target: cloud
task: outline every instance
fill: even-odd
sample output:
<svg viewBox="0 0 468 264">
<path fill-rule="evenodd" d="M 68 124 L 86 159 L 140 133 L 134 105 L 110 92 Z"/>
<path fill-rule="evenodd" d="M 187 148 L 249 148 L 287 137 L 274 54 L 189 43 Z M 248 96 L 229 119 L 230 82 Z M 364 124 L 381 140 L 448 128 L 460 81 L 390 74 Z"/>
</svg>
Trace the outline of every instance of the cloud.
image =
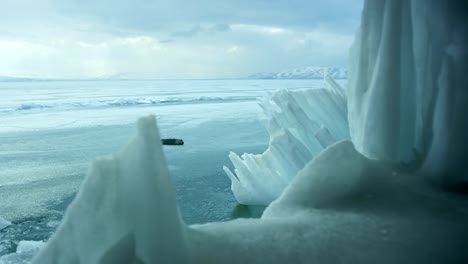
<svg viewBox="0 0 468 264">
<path fill-rule="evenodd" d="M 227 53 L 235 53 L 239 52 L 239 47 L 237 46 L 233 46 L 231 47 L 230 47 L 227 49 L 226 50 Z"/>
<path fill-rule="evenodd" d="M 201 23 L 193 26 L 188 30 L 177 31 L 170 34 L 172 38 L 173 37 L 193 37 L 201 33 L 208 33 L 225 32 L 230 30 L 231 26 L 227 24 L 217 24 Z"/>
<path fill-rule="evenodd" d="M 170 43 L 175 42 L 175 39 L 169 38 L 167 39 L 158 40 L 160 41 L 158 42 L 163 44 L 166 43 Z"/>
<path fill-rule="evenodd" d="M 68 16 L 93 21 L 97 24 L 113 26 L 138 31 L 164 31 L 174 29 L 188 25 L 195 25 L 203 22 L 222 25 L 233 24 L 248 24 L 269 25 L 278 27 L 299 28 L 314 27 L 319 24 L 326 28 L 338 31 L 344 31 L 353 30 L 359 17 L 362 1 L 358 0 L 277 0 L 273 1 L 267 0 L 239 0 L 235 1 L 211 0 L 187 1 L 183 0 L 157 1 L 137 0 L 133 1 L 121 0 L 61 0 L 59 6 L 60 12 Z"/>
<path fill-rule="evenodd" d="M 76 78 L 112 75 L 124 72 L 131 78 L 229 78 L 246 76 L 258 71 L 272 71 L 309 65 L 346 65 L 348 49 L 359 21 L 363 0 L 302 0 L 276 1 L 256 0 L 220 1 L 212 0 L 189 1 L 175 0 L 60 0 L 1 0 L 0 10 L 7 10 L 0 19 L 0 75 L 10 75 Z"/>
<path fill-rule="evenodd" d="M 279 27 L 265 26 L 261 25 L 243 24 L 234 24 L 230 26 L 231 29 L 235 31 L 241 31 L 254 33 L 267 34 L 277 34 L 286 33 L 287 29 Z"/>
</svg>

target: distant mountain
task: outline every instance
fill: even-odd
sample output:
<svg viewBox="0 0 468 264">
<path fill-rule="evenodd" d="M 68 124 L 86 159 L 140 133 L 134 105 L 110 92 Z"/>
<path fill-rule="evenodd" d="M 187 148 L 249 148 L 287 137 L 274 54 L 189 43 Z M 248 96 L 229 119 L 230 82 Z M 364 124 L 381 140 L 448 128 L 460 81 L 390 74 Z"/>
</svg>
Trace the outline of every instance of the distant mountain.
<svg viewBox="0 0 468 264">
<path fill-rule="evenodd" d="M 335 79 L 348 79 L 348 69 L 340 67 L 302 67 L 304 68 L 299 68 L 285 71 L 265 73 L 265 72 L 253 74 L 247 78 L 251 79 L 323 79 L 326 73 Z"/>
</svg>

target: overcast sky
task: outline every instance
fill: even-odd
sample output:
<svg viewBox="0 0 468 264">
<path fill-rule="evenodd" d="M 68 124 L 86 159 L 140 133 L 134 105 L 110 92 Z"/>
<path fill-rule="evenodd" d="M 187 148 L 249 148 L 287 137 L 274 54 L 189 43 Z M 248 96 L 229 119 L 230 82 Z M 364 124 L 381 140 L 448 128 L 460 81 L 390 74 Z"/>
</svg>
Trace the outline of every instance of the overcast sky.
<svg viewBox="0 0 468 264">
<path fill-rule="evenodd" d="M 131 78 L 229 78 L 242 77 L 261 71 L 275 71 L 307 66 L 347 66 L 348 50 L 360 21 L 362 0 L 235 0 L 230 1 L 216 0 L 203 0 L 199 1 L 183 0 L 0 0 L 0 76 L 26 76 L 52 78 L 88 78 L 119 75 Z"/>
</svg>

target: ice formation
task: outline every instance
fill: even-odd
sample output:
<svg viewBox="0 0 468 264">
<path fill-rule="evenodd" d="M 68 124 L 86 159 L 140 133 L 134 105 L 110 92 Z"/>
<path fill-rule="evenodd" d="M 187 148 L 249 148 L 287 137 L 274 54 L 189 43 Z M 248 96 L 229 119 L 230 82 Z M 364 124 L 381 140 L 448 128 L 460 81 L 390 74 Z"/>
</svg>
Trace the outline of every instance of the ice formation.
<svg viewBox="0 0 468 264">
<path fill-rule="evenodd" d="M 422 184 L 407 175 L 391 176 L 391 171 L 378 163 L 370 161 L 357 152 L 350 141 L 343 141 L 330 146 L 305 166 L 281 195 L 266 210 L 261 219 L 238 219 L 233 221 L 187 226 L 180 220 L 155 121 L 153 117 L 140 119 L 138 136 L 121 152 L 111 157 L 98 159 L 93 165 L 77 197 L 67 211 L 61 226 L 32 263 L 55 263 L 230 263 L 338 263 L 342 262 L 367 263 L 459 263 L 467 260 L 465 239 L 468 235 L 468 228 L 465 224 L 468 214 L 468 203 Z M 440 228 L 445 223 L 451 224 Z"/>
<path fill-rule="evenodd" d="M 403 163 L 412 167 L 418 167 L 420 163 L 424 163 L 420 170 L 421 174 L 433 178 L 440 183 L 454 187 L 466 186 L 468 182 L 468 154 L 466 156 L 468 127 L 468 76 L 465 71 L 468 67 L 468 31 L 468 8 L 465 1 L 381 0 L 377 1 L 366 1 L 362 17 L 362 23 L 351 51 L 351 76 L 348 95 L 350 130 L 351 137 L 358 150 L 369 158 L 388 161 L 392 163 Z"/>
<path fill-rule="evenodd" d="M 229 156 L 235 168 L 233 173 L 225 166 L 224 170 L 232 182 L 231 188 L 238 202 L 242 204 L 257 205 L 266 205 L 278 197 L 294 176 L 311 160 L 325 148 L 335 142 L 349 137 L 347 118 L 346 99 L 345 91 L 330 77 L 325 76 L 326 88 L 290 91 L 286 90 L 280 90 L 264 98 L 260 105 L 265 113 L 264 123 L 270 135 L 269 147 L 263 154 L 259 155 L 245 153 L 240 157 L 231 152 Z"/>
<path fill-rule="evenodd" d="M 232 182 L 232 191 L 240 204 L 267 204 L 275 199 L 304 165 L 328 145 L 340 139 L 348 138 L 349 132 L 358 150 L 369 158 L 402 165 L 412 169 L 420 167 L 420 173 L 442 184 L 457 188 L 465 188 L 468 184 L 468 170 L 464 164 L 468 163 L 468 155 L 464 155 L 468 145 L 464 139 L 468 131 L 468 118 L 466 113 L 468 102 L 468 79 L 462 70 L 468 68 L 467 38 L 468 18 L 462 17 L 464 5 L 456 0 L 454 5 L 424 1 L 367 1 L 364 9 L 361 26 L 352 49 L 349 106 L 347 111 L 346 94 L 330 77 L 326 78 L 327 89 L 303 91 L 280 91 L 265 99 L 261 105 L 267 117 L 265 123 L 270 136 L 269 148 L 262 155 L 244 154 L 240 157 L 232 152 L 229 156 L 235 168 L 234 174 L 227 167 L 223 168 Z M 449 20 L 443 20 L 450 12 L 454 13 Z M 461 10 L 455 11 L 457 3 Z M 437 30 L 439 34 L 428 33 Z"/>
<path fill-rule="evenodd" d="M 139 119 L 138 126 L 138 135 L 124 150 L 110 157 L 97 159 L 91 168 L 85 181 L 76 197 L 68 209 L 62 223 L 55 234 L 49 241 L 46 248 L 39 255 L 34 263 L 142 263 L 184 263 L 186 258 L 186 250 L 184 246 L 184 232 L 176 205 L 175 192 L 170 182 L 169 173 L 161 145 L 161 141 L 154 116 Z"/>
</svg>

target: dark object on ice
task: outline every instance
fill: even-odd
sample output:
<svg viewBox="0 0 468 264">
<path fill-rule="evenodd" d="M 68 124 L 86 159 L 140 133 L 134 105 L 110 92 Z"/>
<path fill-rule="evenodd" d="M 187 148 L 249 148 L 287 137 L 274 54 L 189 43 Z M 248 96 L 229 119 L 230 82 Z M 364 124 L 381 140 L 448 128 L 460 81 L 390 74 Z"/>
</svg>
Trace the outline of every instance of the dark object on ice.
<svg viewBox="0 0 468 264">
<path fill-rule="evenodd" d="M 266 208 L 266 206 L 258 205 L 249 205 L 237 204 L 231 213 L 231 220 L 239 218 L 260 218 Z"/>
<path fill-rule="evenodd" d="M 184 141 L 181 139 L 170 138 L 168 139 L 161 139 L 163 145 L 184 145 Z"/>
</svg>

